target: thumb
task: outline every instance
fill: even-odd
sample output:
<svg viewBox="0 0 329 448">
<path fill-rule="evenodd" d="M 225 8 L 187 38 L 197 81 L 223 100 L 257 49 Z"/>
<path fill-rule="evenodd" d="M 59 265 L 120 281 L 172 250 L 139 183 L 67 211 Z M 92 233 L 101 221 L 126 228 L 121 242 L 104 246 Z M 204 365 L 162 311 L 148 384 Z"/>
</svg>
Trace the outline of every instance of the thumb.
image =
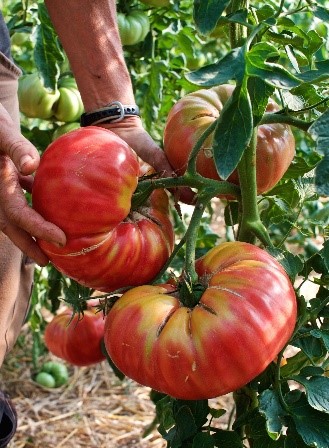
<svg viewBox="0 0 329 448">
<path fill-rule="evenodd" d="M 39 164 L 40 158 L 39 153 L 32 143 L 27 140 L 20 132 L 4 107 L 0 103 L 0 119 L 1 123 L 0 134 L 0 152 L 7 155 L 13 162 L 19 172 L 24 175 L 32 174 L 35 171 Z"/>
</svg>

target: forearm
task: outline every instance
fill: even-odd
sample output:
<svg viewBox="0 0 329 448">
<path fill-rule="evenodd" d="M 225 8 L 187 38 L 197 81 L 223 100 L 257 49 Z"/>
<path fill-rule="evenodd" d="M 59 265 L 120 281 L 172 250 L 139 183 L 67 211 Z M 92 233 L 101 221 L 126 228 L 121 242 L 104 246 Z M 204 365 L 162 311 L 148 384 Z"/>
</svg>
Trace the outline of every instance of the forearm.
<svg viewBox="0 0 329 448">
<path fill-rule="evenodd" d="M 78 84 L 86 112 L 102 107 L 111 102 L 117 100 L 124 104 L 134 104 L 134 97 L 130 78 L 123 55 L 116 19 L 116 0 L 44 0 L 50 17 L 70 62 L 71 68 Z"/>
</svg>

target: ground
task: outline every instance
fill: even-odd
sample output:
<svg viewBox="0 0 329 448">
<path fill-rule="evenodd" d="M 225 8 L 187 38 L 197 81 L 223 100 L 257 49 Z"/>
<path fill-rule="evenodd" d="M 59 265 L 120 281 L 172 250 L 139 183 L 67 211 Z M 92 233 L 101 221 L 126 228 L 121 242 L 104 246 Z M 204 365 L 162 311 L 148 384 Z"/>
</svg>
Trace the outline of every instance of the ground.
<svg viewBox="0 0 329 448">
<path fill-rule="evenodd" d="M 81 368 L 69 366 L 70 379 L 68 384 L 57 389 L 47 389 L 40 386 L 33 381 L 31 346 L 28 328 L 26 325 L 14 349 L 7 358 L 0 372 L 0 382 L 12 398 L 18 413 L 19 421 L 17 433 L 8 448 L 78 448 L 83 447 L 94 448 L 165 448 L 166 444 L 155 427 L 145 438 L 143 434 L 152 423 L 155 415 L 155 408 L 149 397 L 150 389 L 139 385 L 129 380 L 119 381 L 105 361 L 95 366 Z M 211 407 L 224 408 L 229 412 L 220 419 L 219 425 L 225 427 L 232 404 L 231 394 L 211 401 Z M 46 355 L 42 361 L 55 360 L 51 355 Z"/>
</svg>

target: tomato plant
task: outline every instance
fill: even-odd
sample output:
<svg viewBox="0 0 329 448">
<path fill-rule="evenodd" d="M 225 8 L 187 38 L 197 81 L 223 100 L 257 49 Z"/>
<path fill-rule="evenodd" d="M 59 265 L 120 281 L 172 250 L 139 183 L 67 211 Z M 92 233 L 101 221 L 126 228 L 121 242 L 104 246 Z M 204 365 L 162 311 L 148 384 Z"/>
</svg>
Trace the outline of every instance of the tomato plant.
<svg viewBox="0 0 329 448">
<path fill-rule="evenodd" d="M 117 14 L 117 18 L 118 24 L 122 45 L 134 45 L 144 40 L 150 29 L 150 25 L 148 16 L 143 11 L 137 10 L 132 10 L 127 14 L 119 12 Z"/>
<path fill-rule="evenodd" d="M 210 89 L 204 89 L 193 92 L 183 97 L 173 106 L 168 115 L 164 131 L 164 149 L 169 161 L 176 170 L 178 174 L 182 174 L 186 168 L 188 159 L 192 149 L 202 134 L 219 116 L 223 108 L 232 95 L 234 85 L 221 85 Z M 259 126 L 257 138 L 257 185 L 258 193 L 264 193 L 276 185 L 288 168 L 295 155 L 295 141 L 290 127 L 284 124 L 274 123 Z M 220 179 L 213 158 L 212 145 L 213 133 L 204 142 L 197 158 L 197 170 L 202 176 L 216 179 Z M 279 106 L 270 100 L 267 107 L 267 112 L 277 111 Z M 238 184 L 238 174 L 235 170 L 227 180 Z M 219 160 L 218 164 L 225 163 Z"/>
<path fill-rule="evenodd" d="M 203 257 L 197 260 L 196 267 L 200 283 L 192 294 L 197 297 L 183 297 L 187 290 L 167 284 L 137 287 L 124 294 L 114 305 L 106 317 L 104 342 L 109 355 L 118 368 L 129 377 L 140 383 L 177 398 L 188 400 L 196 400 L 210 398 L 225 394 L 243 386 L 266 368 L 288 341 L 294 329 L 296 318 L 296 302 L 294 290 L 287 275 L 279 263 L 264 251 L 254 246 L 239 242 L 222 244 L 212 249 Z"/>
<path fill-rule="evenodd" d="M 86 366 L 101 362 L 104 358 L 101 348 L 101 344 L 104 334 L 104 319 L 102 313 L 96 313 L 95 309 L 91 308 L 84 311 L 82 317 L 77 314 L 72 316 L 72 310 L 67 308 L 59 314 L 55 315 L 46 327 L 44 334 L 44 339 L 46 346 L 51 353 L 73 365 L 80 366 Z"/>
<path fill-rule="evenodd" d="M 166 192 L 159 190 L 155 191 L 146 202 L 131 210 L 131 200 L 138 181 L 140 166 L 136 155 L 130 147 L 112 132 L 99 127 L 88 127 L 72 131 L 58 138 L 45 151 L 35 177 L 32 194 L 33 206 L 40 214 L 63 229 L 67 237 L 66 247 L 59 248 L 44 241 L 39 241 L 40 246 L 59 270 L 82 284 L 103 291 L 110 291 L 123 287 L 141 284 L 153 279 L 170 256 L 173 244 L 173 230 L 168 211 L 168 198 Z"/>
</svg>

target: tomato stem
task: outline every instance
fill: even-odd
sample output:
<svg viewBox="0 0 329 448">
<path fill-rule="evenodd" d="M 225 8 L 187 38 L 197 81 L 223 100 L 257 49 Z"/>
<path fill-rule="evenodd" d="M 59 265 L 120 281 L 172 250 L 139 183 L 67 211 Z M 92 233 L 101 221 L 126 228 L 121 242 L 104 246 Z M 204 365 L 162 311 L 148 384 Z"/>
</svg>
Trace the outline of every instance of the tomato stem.
<svg viewBox="0 0 329 448">
<path fill-rule="evenodd" d="M 307 132 L 312 123 L 313 122 L 308 122 L 294 117 L 294 116 L 280 112 L 276 112 L 278 113 L 265 113 L 260 122 L 260 124 L 264 124 L 281 123 L 288 124 L 295 127 Z"/>
<path fill-rule="evenodd" d="M 202 146 L 206 140 L 214 131 L 216 127 L 218 120 L 214 120 L 211 124 L 202 134 L 192 149 L 188 159 L 186 173 L 191 176 L 195 176 L 197 173 L 196 164 L 197 156 L 200 151 L 202 148 Z"/>
<path fill-rule="evenodd" d="M 238 240 L 247 242 L 254 243 L 256 237 L 266 246 L 273 246 L 267 231 L 260 218 L 257 201 L 256 160 L 257 132 L 257 126 L 253 132 L 250 144 L 246 149 L 238 165 L 238 170 L 241 192 L 241 205 L 242 213 L 238 233 Z"/>
</svg>

